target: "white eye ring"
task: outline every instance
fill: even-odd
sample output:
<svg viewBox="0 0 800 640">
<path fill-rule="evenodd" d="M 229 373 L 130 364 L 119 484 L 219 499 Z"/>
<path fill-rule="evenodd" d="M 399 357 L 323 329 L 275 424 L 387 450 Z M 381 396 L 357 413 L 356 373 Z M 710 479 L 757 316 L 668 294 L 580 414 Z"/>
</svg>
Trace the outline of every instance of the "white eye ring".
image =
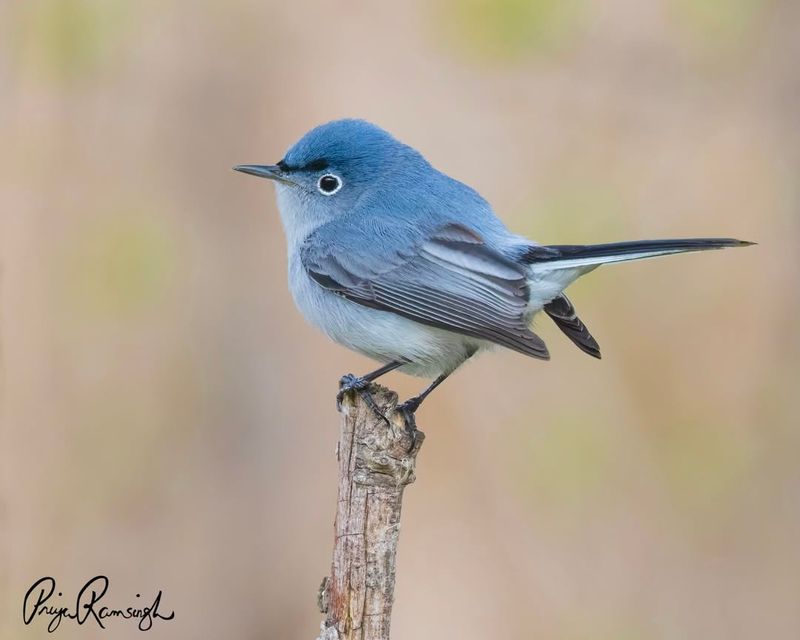
<svg viewBox="0 0 800 640">
<path fill-rule="evenodd" d="M 338 192 L 343 187 L 343 182 L 340 177 L 334 174 L 328 173 L 318 178 L 317 187 L 320 193 L 325 196 L 331 196 Z M 333 179 L 336 183 L 331 189 L 325 188 L 332 183 L 331 181 L 325 179 Z M 324 188 L 323 186 L 323 181 L 328 182 Z"/>
</svg>

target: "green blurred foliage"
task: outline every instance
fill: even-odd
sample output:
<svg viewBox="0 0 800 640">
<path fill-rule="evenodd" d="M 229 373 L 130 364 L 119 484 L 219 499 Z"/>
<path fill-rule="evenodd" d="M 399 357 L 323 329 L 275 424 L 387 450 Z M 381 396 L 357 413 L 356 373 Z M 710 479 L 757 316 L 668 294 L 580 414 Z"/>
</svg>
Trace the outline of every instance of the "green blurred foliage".
<svg viewBox="0 0 800 640">
<path fill-rule="evenodd" d="M 558 510 L 571 511 L 580 510 L 606 490 L 613 475 L 613 431 L 596 416 L 562 415 L 554 418 L 545 428 L 530 429 L 527 416 L 519 429 L 524 444 L 515 438 L 508 439 L 515 444 L 515 450 L 508 455 L 517 462 L 511 466 L 512 472 L 521 474 L 516 483 L 527 497 L 544 502 Z"/>
<path fill-rule="evenodd" d="M 640 625 L 626 619 L 625 613 L 615 617 L 611 612 L 606 612 L 602 615 L 593 616 L 587 612 L 583 612 L 577 621 L 574 617 L 563 622 L 563 628 L 559 636 L 559 640 L 651 640 L 654 636 L 642 629 Z"/>
<path fill-rule="evenodd" d="M 56 80 L 67 82 L 76 80 L 108 64 L 119 52 L 123 36 L 131 31 L 134 3 L 123 0 L 32 0 L 19 4 L 18 28 L 15 32 L 14 42 L 19 53 L 26 47 L 24 57 Z"/>
<path fill-rule="evenodd" d="M 715 521 L 720 511 L 736 498 L 737 492 L 752 466 L 754 453 L 751 445 L 744 441 L 728 426 L 711 421 L 685 420 L 671 423 L 659 430 L 655 442 L 654 455 L 672 503 L 678 508 L 693 511 L 692 521 L 703 515 Z"/>
<path fill-rule="evenodd" d="M 76 234 L 76 241 L 70 245 L 65 259 L 66 267 L 62 277 L 66 279 L 62 288 L 69 297 L 69 307 L 79 310 L 81 314 L 96 318 L 109 317 L 116 321 L 134 318 L 164 300 L 174 273 L 176 255 L 171 233 L 165 223 L 165 219 L 151 214 L 136 213 L 97 218 Z"/>
<path fill-rule="evenodd" d="M 702 48 L 710 49 L 743 46 L 751 43 L 751 35 L 759 23 L 759 18 L 763 17 L 773 0 L 671 0 L 670 7 L 673 17 L 693 34 L 698 45 Z"/>
<path fill-rule="evenodd" d="M 116 503 L 136 502 L 151 491 L 162 454 L 167 448 L 170 425 L 161 420 L 154 420 L 153 412 L 141 406 L 127 403 L 118 386 L 108 384 L 94 397 L 92 403 L 81 408 L 81 420 L 75 427 L 64 451 L 64 460 L 69 461 L 61 476 L 64 480 L 59 490 L 63 496 L 80 495 L 82 499 L 76 503 L 65 499 L 61 504 L 64 517 L 73 517 L 78 509 L 82 518 L 102 518 L 106 510 Z M 147 474 L 148 482 L 137 481 Z"/>
<path fill-rule="evenodd" d="M 551 50 L 567 43 L 581 25 L 586 6 L 585 0 L 442 0 L 438 5 L 438 24 L 449 40 L 460 50 L 472 57 L 485 60 L 512 60 L 528 55 Z"/>
<path fill-rule="evenodd" d="M 546 186 L 532 201 L 530 207 L 515 215 L 515 228 L 524 235 L 536 238 L 545 243 L 552 241 L 578 242 L 582 239 L 622 236 L 625 229 L 626 213 L 631 209 L 626 204 L 623 190 L 619 189 L 610 181 L 594 180 L 577 176 L 562 176 Z"/>
</svg>

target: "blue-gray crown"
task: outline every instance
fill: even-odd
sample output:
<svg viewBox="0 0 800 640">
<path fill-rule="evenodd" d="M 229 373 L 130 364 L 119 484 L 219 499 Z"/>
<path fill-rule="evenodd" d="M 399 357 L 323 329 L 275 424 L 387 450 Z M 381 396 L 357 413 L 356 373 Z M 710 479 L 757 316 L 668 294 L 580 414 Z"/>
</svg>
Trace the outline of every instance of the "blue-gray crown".
<svg viewBox="0 0 800 640">
<path fill-rule="evenodd" d="M 344 170 L 350 168 L 362 170 L 385 168 L 399 158 L 413 158 L 425 162 L 421 155 L 411 148 L 400 142 L 383 129 L 364 120 L 356 119 L 344 119 L 333 121 L 319 126 L 308 132 L 288 150 L 284 158 L 285 165 L 291 168 L 320 167 L 334 166 Z"/>
</svg>

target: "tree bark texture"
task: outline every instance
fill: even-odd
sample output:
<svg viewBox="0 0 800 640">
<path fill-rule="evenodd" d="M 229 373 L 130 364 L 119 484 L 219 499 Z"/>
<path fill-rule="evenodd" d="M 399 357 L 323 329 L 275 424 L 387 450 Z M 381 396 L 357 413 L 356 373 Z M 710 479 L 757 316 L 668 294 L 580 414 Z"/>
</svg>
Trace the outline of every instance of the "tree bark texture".
<svg viewBox="0 0 800 640">
<path fill-rule="evenodd" d="M 398 400 L 396 393 L 373 383 L 368 390 L 384 419 L 375 412 L 360 393 L 346 394 L 342 404 L 340 434 L 337 448 L 338 470 L 338 498 L 335 522 L 335 535 L 331 574 L 323 580 L 318 596 L 319 609 L 326 614 L 318 640 L 388 640 L 393 600 L 397 546 L 399 538 L 402 500 L 405 486 L 414 481 L 416 457 L 425 435 L 417 430 L 415 439 L 408 433 L 403 415 L 395 410 Z"/>
</svg>

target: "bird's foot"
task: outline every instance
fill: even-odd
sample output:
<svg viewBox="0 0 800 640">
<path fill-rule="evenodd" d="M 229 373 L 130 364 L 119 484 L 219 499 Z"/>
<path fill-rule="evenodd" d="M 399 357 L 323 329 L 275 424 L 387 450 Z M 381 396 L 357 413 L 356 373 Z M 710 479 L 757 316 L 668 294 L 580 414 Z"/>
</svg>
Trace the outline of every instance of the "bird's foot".
<svg viewBox="0 0 800 640">
<path fill-rule="evenodd" d="M 402 415 L 405 423 L 406 430 L 411 439 L 411 444 L 408 451 L 412 451 L 416 446 L 418 430 L 416 423 L 415 414 L 421 403 L 420 397 L 414 397 L 396 406 L 396 411 Z"/>
<path fill-rule="evenodd" d="M 339 380 L 339 391 L 336 398 L 337 411 L 341 411 L 342 401 L 346 394 L 353 391 L 357 392 L 372 411 L 389 425 L 389 421 L 379 408 L 369 392 L 368 388 L 371 383 L 367 379 L 351 374 L 346 374 Z"/>
<path fill-rule="evenodd" d="M 337 412 L 341 410 L 342 401 L 345 395 L 352 391 L 362 391 L 368 389 L 369 383 L 365 378 L 349 373 L 342 376 L 339 381 L 339 390 L 336 397 Z"/>
</svg>

